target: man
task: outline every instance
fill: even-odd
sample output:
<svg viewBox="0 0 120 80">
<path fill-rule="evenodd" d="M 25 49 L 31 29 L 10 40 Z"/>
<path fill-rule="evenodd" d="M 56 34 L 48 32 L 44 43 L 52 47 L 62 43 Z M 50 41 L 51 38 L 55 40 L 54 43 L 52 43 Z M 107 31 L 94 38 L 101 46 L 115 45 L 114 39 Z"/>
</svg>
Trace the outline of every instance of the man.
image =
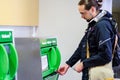
<svg viewBox="0 0 120 80">
<path fill-rule="evenodd" d="M 66 61 L 66 64 L 62 66 L 58 69 L 58 73 L 61 75 L 64 75 L 70 67 L 72 67 L 79 59 L 80 61 L 80 63 L 76 65 L 74 69 L 78 72 L 83 72 L 82 80 L 92 80 L 90 79 L 89 78 L 89 70 L 90 68 L 104 65 L 110 63 L 112 59 L 112 49 L 114 42 L 114 35 L 111 24 L 110 22 L 106 20 L 101 20 L 105 17 L 110 18 L 111 16 L 112 15 L 108 12 L 100 9 L 102 5 L 102 0 L 81 0 L 78 4 L 78 9 L 80 13 L 82 18 L 86 20 L 89 24 L 88 25 L 88 29 L 87 27 L 86 32 L 81 41 L 78 47 L 74 53 L 68 61 Z M 89 51 L 90 53 L 88 58 L 87 56 L 89 55 L 85 53 L 88 51 L 86 49 L 87 43 L 88 41 Z M 99 80 L 101 79 L 97 79 L 95 80 Z M 112 67 L 112 65 L 109 66 Z M 113 80 L 112 78 L 111 80 Z"/>
</svg>

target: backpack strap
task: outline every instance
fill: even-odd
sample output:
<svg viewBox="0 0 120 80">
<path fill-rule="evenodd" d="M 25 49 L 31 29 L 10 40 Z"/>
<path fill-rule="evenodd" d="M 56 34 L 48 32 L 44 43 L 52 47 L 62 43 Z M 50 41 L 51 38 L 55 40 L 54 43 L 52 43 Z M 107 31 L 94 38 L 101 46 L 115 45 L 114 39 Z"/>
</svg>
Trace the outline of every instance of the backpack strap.
<svg viewBox="0 0 120 80">
<path fill-rule="evenodd" d="M 116 20 L 111 17 L 107 18 L 109 17 L 102 17 L 99 21 L 105 20 L 109 21 L 112 26 L 112 27 L 114 34 L 118 34 L 118 26 Z"/>
<path fill-rule="evenodd" d="M 109 17 L 104 17 L 99 20 L 101 21 L 102 20 L 106 20 L 110 22 L 112 26 L 113 31 L 115 35 L 114 43 L 113 50 L 113 58 L 115 54 L 115 50 L 118 45 L 118 38 L 119 38 L 118 34 L 119 36 L 118 32 L 118 28 L 117 23 L 112 17 L 108 18 Z"/>
<path fill-rule="evenodd" d="M 118 41 L 118 37 L 119 36 L 115 35 L 115 41 L 113 49 L 113 58 L 115 54 L 115 50 L 117 46 Z"/>
</svg>

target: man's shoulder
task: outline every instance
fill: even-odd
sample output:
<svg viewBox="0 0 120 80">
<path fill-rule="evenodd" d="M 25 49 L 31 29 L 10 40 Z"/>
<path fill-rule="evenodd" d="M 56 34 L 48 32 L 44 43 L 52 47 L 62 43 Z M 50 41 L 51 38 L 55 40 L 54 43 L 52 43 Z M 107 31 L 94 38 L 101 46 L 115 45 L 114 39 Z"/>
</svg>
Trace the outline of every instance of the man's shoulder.
<svg viewBox="0 0 120 80">
<path fill-rule="evenodd" d="M 108 22 L 106 23 L 110 22 L 109 23 L 111 22 L 111 18 L 106 17 L 102 17 L 98 22 L 99 24 L 103 23 L 101 24 Z"/>
<path fill-rule="evenodd" d="M 111 30 L 112 26 L 111 28 L 111 22 L 109 20 L 105 19 L 102 19 L 97 22 L 95 28 L 96 26 L 96 29 L 102 30 L 107 29 Z"/>
<path fill-rule="evenodd" d="M 99 21 L 96 23 L 97 28 L 98 27 L 104 26 L 108 26 L 109 25 L 110 27 L 110 23 L 111 24 L 109 20 L 104 19 Z"/>
</svg>

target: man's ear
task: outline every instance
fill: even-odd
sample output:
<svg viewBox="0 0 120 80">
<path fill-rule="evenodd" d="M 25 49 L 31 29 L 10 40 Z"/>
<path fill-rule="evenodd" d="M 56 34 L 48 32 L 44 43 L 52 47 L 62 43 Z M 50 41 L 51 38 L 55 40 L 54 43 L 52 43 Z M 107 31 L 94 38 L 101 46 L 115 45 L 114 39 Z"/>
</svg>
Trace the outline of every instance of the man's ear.
<svg viewBox="0 0 120 80">
<path fill-rule="evenodd" d="M 93 5 L 91 8 L 91 12 L 94 13 L 96 12 L 96 9 Z"/>
<path fill-rule="evenodd" d="M 96 9 L 93 5 L 90 10 L 90 11 L 93 15 L 96 14 Z"/>
</svg>

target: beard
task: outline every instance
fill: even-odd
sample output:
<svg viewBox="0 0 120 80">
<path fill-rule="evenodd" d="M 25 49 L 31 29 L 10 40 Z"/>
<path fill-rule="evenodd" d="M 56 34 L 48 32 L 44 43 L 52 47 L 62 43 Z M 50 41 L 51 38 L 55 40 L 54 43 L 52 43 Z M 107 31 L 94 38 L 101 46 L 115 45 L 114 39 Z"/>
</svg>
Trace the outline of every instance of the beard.
<svg viewBox="0 0 120 80">
<path fill-rule="evenodd" d="M 88 19 L 85 21 L 89 22 L 92 20 Z"/>
<path fill-rule="evenodd" d="M 94 18 L 91 12 L 89 12 L 89 14 L 90 18 L 85 20 L 88 22 L 89 22 Z"/>
</svg>

